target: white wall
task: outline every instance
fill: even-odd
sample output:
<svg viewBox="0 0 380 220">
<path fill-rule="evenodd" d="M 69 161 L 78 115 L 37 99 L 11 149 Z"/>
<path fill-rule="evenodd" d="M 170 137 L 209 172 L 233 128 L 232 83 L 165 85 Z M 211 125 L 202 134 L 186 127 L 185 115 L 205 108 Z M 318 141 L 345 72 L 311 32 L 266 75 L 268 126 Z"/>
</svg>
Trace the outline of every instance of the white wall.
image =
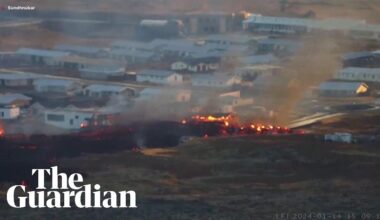
<svg viewBox="0 0 380 220">
<path fill-rule="evenodd" d="M 16 119 L 19 117 L 20 113 L 20 108 L 16 107 L 12 107 L 14 108 L 0 108 L 0 118 L 5 120 Z"/>
<path fill-rule="evenodd" d="M 80 129 L 81 127 L 82 122 L 93 117 L 93 113 L 86 112 L 82 112 L 68 111 L 69 112 L 61 111 L 46 111 L 44 114 L 44 122 L 49 125 L 50 125 L 64 129 Z"/>
</svg>

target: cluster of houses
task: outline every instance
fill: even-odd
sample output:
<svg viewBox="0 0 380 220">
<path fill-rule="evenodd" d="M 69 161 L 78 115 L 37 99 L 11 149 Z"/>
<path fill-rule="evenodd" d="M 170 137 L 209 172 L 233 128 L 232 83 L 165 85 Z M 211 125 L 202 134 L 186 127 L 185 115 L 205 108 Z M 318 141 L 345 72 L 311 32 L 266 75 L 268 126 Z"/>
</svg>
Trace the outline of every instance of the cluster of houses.
<svg viewBox="0 0 380 220">
<path fill-rule="evenodd" d="M 242 109 L 249 111 L 255 108 L 254 95 L 258 90 L 265 91 L 266 83 L 282 73 L 283 66 L 303 44 L 288 35 L 305 34 L 316 31 L 340 31 L 358 37 L 367 31 L 369 39 L 380 37 L 380 28 L 367 24 L 363 21 L 331 20 L 322 21 L 307 19 L 270 17 L 258 15 L 251 15 L 244 20 L 242 26 L 248 32 L 240 33 L 229 33 L 221 27 L 213 27 L 214 23 L 198 22 L 205 18 L 201 16 L 194 21 L 189 18 L 195 33 L 204 32 L 208 34 L 197 37 L 170 39 L 155 39 L 147 42 L 131 40 L 117 40 L 104 47 L 67 44 L 57 44 L 52 49 L 24 48 L 1 55 L 0 61 L 18 60 L 17 67 L 29 68 L 40 73 L 29 73 L 10 71 L 0 71 L 0 87 L 3 92 L 0 96 L 0 114 L 2 120 L 15 120 L 24 118 L 31 114 L 38 114 L 45 124 L 64 129 L 79 129 L 93 119 L 103 119 L 126 111 L 137 102 L 149 103 L 164 99 L 168 109 L 182 107 L 192 112 L 198 112 L 205 108 L 218 112 L 232 112 Z M 354 97 L 369 94 L 371 83 L 380 83 L 380 51 L 349 53 L 342 58 L 344 68 L 336 73 L 335 78 L 321 84 L 317 89 L 319 97 Z M 54 102 L 55 106 L 44 106 L 50 102 Z M 101 124 L 108 124 L 107 120 L 102 120 Z"/>
</svg>

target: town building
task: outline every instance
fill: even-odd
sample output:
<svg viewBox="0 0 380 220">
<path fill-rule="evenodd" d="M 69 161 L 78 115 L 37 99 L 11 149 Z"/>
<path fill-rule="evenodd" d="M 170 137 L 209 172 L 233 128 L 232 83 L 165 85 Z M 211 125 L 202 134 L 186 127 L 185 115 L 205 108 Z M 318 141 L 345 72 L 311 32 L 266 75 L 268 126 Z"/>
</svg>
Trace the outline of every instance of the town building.
<svg viewBox="0 0 380 220">
<path fill-rule="evenodd" d="M 130 96 L 134 95 L 134 90 L 125 86 L 118 85 L 102 84 L 93 84 L 84 88 L 83 93 L 83 95 L 94 98 L 108 98 L 112 96 L 116 96 L 121 95 L 126 96 Z"/>
<path fill-rule="evenodd" d="M 254 14 L 250 16 L 250 17 L 243 21 L 243 29 L 254 32 L 260 32 L 272 34 L 292 34 L 299 35 L 308 33 L 316 31 L 338 31 L 342 33 L 352 37 L 356 39 L 373 40 L 380 40 L 380 25 L 367 24 L 365 20 L 334 19 L 326 19 L 322 20 L 302 18 L 276 17 L 267 16 L 263 16 L 258 14 Z"/>
<path fill-rule="evenodd" d="M 38 77 L 37 76 L 33 74 L 25 73 L 0 73 L 0 86 L 7 87 L 27 87 L 32 86 L 33 80 Z"/>
<path fill-rule="evenodd" d="M 160 84 L 171 85 L 179 85 L 183 83 L 183 76 L 177 73 L 171 71 L 161 70 L 144 70 L 142 71 L 137 73 L 136 78 L 137 82 L 148 83 Z"/>
<path fill-rule="evenodd" d="M 380 66 L 380 51 L 361 51 L 359 52 L 354 52 L 348 53 L 343 56 L 343 66 L 346 67 L 354 67 L 373 68 L 379 68 Z"/>
<path fill-rule="evenodd" d="M 96 47 L 86 46 L 77 45 L 67 44 L 58 44 L 53 48 L 54 50 L 68 52 L 75 55 L 93 58 L 103 58 L 107 57 L 108 53 L 108 49 Z"/>
<path fill-rule="evenodd" d="M 355 81 L 366 82 L 380 82 L 380 68 L 363 68 L 353 67 L 349 67 L 341 70 L 336 74 L 335 78 L 341 80 Z"/>
<path fill-rule="evenodd" d="M 80 68 L 79 70 L 79 74 L 82 78 L 89 79 L 105 80 L 115 78 L 119 78 L 124 76 L 125 74 L 125 69 L 124 67 L 112 66 L 92 66 L 90 67 L 84 68 Z"/>
<path fill-rule="evenodd" d="M 0 94 L 0 106 L 8 106 L 23 107 L 27 106 L 31 103 L 32 99 L 32 98 L 29 97 L 22 94 L 14 93 L 7 93 L 3 94 Z"/>
<path fill-rule="evenodd" d="M 191 91 L 189 90 L 180 89 L 164 88 L 147 88 L 142 90 L 139 94 L 138 100 L 148 101 L 155 100 L 164 100 L 167 102 L 189 102 L 191 98 Z"/>
<path fill-rule="evenodd" d="M 198 58 L 182 60 L 181 61 L 177 61 L 171 64 L 171 68 L 173 71 L 186 72 L 196 72 L 194 73 L 201 72 L 212 72 L 218 70 L 220 67 L 220 63 L 221 59 L 217 57 L 207 57 L 203 58 Z"/>
<path fill-rule="evenodd" d="M 19 118 L 21 112 L 19 107 L 15 106 L 3 106 L 5 107 L 0 107 L 0 119 L 5 120 L 10 120 Z"/>
<path fill-rule="evenodd" d="M 53 65 L 54 63 L 54 59 L 65 57 L 70 55 L 70 53 L 61 51 L 51 50 L 47 50 L 28 48 L 21 48 L 16 51 L 16 55 L 20 56 L 24 58 L 27 58 L 29 63 L 36 65 Z"/>
<path fill-rule="evenodd" d="M 196 87 L 217 88 L 227 88 L 241 83 L 241 78 L 239 77 L 220 73 L 218 74 L 214 73 L 216 74 L 202 74 L 192 75 L 191 79 L 192 83 L 192 86 Z"/>
<path fill-rule="evenodd" d="M 33 83 L 35 91 L 39 92 L 40 93 L 57 93 L 69 95 L 74 95 L 75 93 L 79 88 L 79 84 L 72 80 L 60 79 L 56 79 L 42 78 L 40 79 L 35 79 Z"/>
<path fill-rule="evenodd" d="M 369 89 L 368 85 L 364 83 L 358 82 L 341 82 L 329 81 L 321 84 L 318 89 L 318 94 L 323 97 L 350 97 L 366 95 L 368 93 Z"/>
</svg>

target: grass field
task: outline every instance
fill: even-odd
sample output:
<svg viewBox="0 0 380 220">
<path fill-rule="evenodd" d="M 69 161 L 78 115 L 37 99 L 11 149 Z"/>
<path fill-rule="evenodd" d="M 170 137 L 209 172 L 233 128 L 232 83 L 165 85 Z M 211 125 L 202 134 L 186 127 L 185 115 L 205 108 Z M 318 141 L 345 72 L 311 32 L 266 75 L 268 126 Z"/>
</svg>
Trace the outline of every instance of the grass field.
<svg viewBox="0 0 380 220">
<path fill-rule="evenodd" d="M 117 219 L 167 219 L 273 219 L 276 213 L 285 212 L 359 212 L 363 210 L 375 210 L 380 204 L 376 195 L 379 191 L 380 178 L 377 174 L 380 163 L 376 155 L 380 155 L 378 144 L 351 145 L 322 142 L 319 136 L 250 137 L 198 139 L 176 148 L 166 149 L 147 149 L 140 152 L 125 152 L 107 155 L 86 155 L 80 158 L 66 159 L 59 162 L 59 166 L 67 168 L 75 167 L 88 174 L 88 182 L 101 184 L 103 189 L 122 190 L 134 189 L 137 193 L 139 209 L 133 211 L 123 210 L 57 210 L 53 212 L 46 210 L 13 210 L 1 209 L 2 216 L 23 216 L 15 219 L 44 219 L 48 217 L 63 219 L 69 215 L 73 217 L 90 216 L 86 219 L 102 219 L 107 216 Z"/>
</svg>

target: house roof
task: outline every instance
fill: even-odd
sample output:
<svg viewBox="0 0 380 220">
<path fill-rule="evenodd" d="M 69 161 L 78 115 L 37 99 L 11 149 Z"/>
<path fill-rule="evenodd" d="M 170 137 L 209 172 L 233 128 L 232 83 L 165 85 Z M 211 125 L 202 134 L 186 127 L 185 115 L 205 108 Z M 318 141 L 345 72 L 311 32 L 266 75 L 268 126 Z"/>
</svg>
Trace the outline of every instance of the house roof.
<svg viewBox="0 0 380 220">
<path fill-rule="evenodd" d="M 76 63 L 88 65 L 115 65 L 117 64 L 122 65 L 117 62 L 118 61 L 107 59 L 94 58 L 90 58 L 74 55 L 68 55 L 70 56 L 60 57 L 56 57 L 55 60 L 59 62 L 72 63 Z"/>
<path fill-rule="evenodd" d="M 156 46 L 158 45 L 154 45 L 150 43 L 135 41 L 127 40 L 123 40 L 121 41 L 117 41 L 113 42 L 111 46 L 113 47 L 124 48 L 130 50 L 137 50 L 150 51 L 156 49 Z"/>
<path fill-rule="evenodd" d="M 115 49 L 111 51 L 112 56 L 113 55 L 124 56 L 136 57 L 143 58 L 152 58 L 155 54 L 154 52 L 144 51 L 133 51 L 125 49 Z"/>
<path fill-rule="evenodd" d="M 0 94 L 0 105 L 6 105 L 10 104 L 15 101 L 18 100 L 22 100 L 29 101 L 33 99 L 29 97 L 22 94 L 14 93 L 7 93 L 5 94 Z"/>
<path fill-rule="evenodd" d="M 344 91 L 357 91 L 358 88 L 362 86 L 368 87 L 365 83 L 357 82 L 337 82 L 330 81 L 320 84 L 319 89 L 320 90 L 325 90 Z"/>
<path fill-rule="evenodd" d="M 61 79 L 57 79 L 41 78 L 42 79 L 38 79 L 34 80 L 33 84 L 36 86 L 62 86 L 67 87 L 71 86 L 76 83 L 72 80 Z"/>
<path fill-rule="evenodd" d="M 125 68 L 116 66 L 90 66 L 92 67 L 82 68 L 81 67 L 80 72 L 94 73 L 111 74 L 117 73 L 121 73 L 125 71 Z"/>
<path fill-rule="evenodd" d="M 219 58 L 221 57 L 205 57 L 201 58 L 191 58 L 185 59 L 179 62 L 183 62 L 191 65 L 195 65 L 201 63 L 211 64 L 215 63 L 219 63 L 221 59 Z"/>
<path fill-rule="evenodd" d="M 352 73 L 354 74 L 359 73 L 376 74 L 380 74 L 380 68 L 369 68 L 353 67 L 349 67 L 345 68 L 339 71 L 341 73 Z"/>
<path fill-rule="evenodd" d="M 343 59 L 345 60 L 358 59 L 356 58 L 366 57 L 374 55 L 374 53 L 370 51 L 361 51 L 359 52 L 354 52 L 348 53 L 344 55 L 343 54 Z"/>
<path fill-rule="evenodd" d="M 293 40 L 279 39 L 273 39 L 269 38 L 267 39 L 263 39 L 258 41 L 258 44 L 262 44 L 277 45 L 292 47 L 297 47 L 301 46 L 301 43 Z"/>
<path fill-rule="evenodd" d="M 71 52 L 82 53 L 91 54 L 95 54 L 106 50 L 104 48 L 85 46 L 78 45 L 64 44 L 59 44 L 54 47 L 54 50 L 66 51 Z"/>
<path fill-rule="evenodd" d="M 236 76 L 229 75 L 221 73 L 217 73 L 219 74 L 195 74 L 191 76 L 191 79 L 197 81 L 227 81 L 233 79 L 231 78 L 236 78 Z"/>
<path fill-rule="evenodd" d="M 16 51 L 16 54 L 23 55 L 35 56 L 46 57 L 62 57 L 67 56 L 71 53 L 54 50 L 47 50 L 28 48 L 21 48 Z"/>
<path fill-rule="evenodd" d="M 260 64 L 273 63 L 278 61 L 278 60 L 274 55 L 270 54 L 267 54 L 263 55 L 257 55 L 241 57 L 240 60 L 240 62 L 246 65 Z"/>
<path fill-rule="evenodd" d="M 100 84 L 93 84 L 88 86 L 84 89 L 94 92 L 101 92 L 105 91 L 114 92 L 121 92 L 129 88 L 125 86 L 116 85 Z"/>
<path fill-rule="evenodd" d="M 234 43 L 243 44 L 250 43 L 248 42 L 253 41 L 264 38 L 265 37 L 259 36 L 255 36 L 244 34 L 212 34 L 214 35 L 209 35 L 204 39 L 208 42 L 218 41 L 222 41 Z"/>
<path fill-rule="evenodd" d="M 9 80 L 18 80 L 33 79 L 39 77 L 35 74 L 29 73 L 0 73 L 0 79 Z"/>
<path fill-rule="evenodd" d="M 137 75 L 152 76 L 168 77 L 174 74 L 176 74 L 175 72 L 164 70 L 156 70 L 146 69 L 148 70 L 144 70 L 138 73 Z"/>
</svg>

